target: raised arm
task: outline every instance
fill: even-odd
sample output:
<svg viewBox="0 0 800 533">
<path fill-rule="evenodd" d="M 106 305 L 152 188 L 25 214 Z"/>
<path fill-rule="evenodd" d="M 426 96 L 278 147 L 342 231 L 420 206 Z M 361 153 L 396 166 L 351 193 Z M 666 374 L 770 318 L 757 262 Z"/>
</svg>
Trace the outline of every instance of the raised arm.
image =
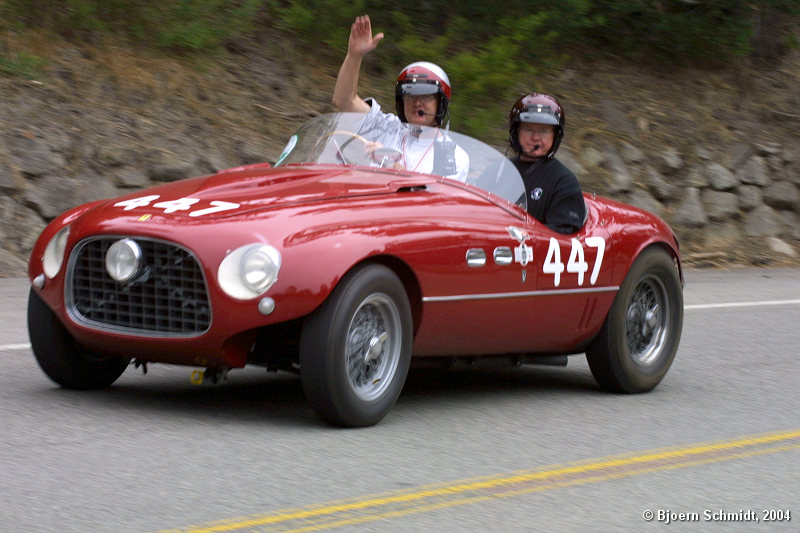
<svg viewBox="0 0 800 533">
<path fill-rule="evenodd" d="M 342 112 L 368 112 L 370 107 L 357 93 L 359 73 L 363 57 L 376 48 L 378 43 L 385 36 L 381 32 L 373 37 L 369 15 L 358 16 L 352 25 L 348 45 L 348 52 L 339 70 L 332 100 L 335 107 Z"/>
</svg>

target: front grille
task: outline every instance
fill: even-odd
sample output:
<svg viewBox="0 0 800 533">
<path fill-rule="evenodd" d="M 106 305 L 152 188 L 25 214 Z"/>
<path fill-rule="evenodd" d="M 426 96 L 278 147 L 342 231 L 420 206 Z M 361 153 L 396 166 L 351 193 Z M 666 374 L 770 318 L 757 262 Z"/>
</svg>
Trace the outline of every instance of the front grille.
<svg viewBox="0 0 800 533">
<path fill-rule="evenodd" d="M 121 237 L 102 237 L 85 240 L 78 244 L 71 254 L 67 274 L 67 307 L 75 319 L 88 326 L 108 330 L 144 335 L 185 337 L 202 334 L 210 327 L 211 311 L 204 278 L 197 261 L 190 252 L 172 243 L 142 238 L 134 239 L 142 250 L 142 267 L 136 279 L 123 283 L 113 280 L 105 269 L 106 250 Z"/>
</svg>

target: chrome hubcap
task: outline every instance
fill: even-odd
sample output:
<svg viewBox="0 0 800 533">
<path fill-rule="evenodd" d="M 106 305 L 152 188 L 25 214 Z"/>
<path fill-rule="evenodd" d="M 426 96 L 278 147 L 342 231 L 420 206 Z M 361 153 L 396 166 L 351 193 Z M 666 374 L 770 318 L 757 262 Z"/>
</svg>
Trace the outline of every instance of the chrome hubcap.
<svg viewBox="0 0 800 533">
<path fill-rule="evenodd" d="M 388 338 L 388 334 L 384 332 L 379 335 L 374 337 L 370 340 L 368 348 L 365 354 L 364 364 L 367 364 L 378 359 L 378 358 L 382 352 L 384 344 Z"/>
</svg>

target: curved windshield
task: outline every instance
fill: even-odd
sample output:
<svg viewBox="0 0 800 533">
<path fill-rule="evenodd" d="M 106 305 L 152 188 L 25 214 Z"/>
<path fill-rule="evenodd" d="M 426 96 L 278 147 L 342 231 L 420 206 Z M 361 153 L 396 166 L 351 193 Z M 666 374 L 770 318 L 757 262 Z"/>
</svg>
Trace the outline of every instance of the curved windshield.
<svg viewBox="0 0 800 533">
<path fill-rule="evenodd" d="M 335 113 L 317 116 L 301 126 L 290 139 L 275 166 L 283 166 L 302 163 L 318 163 L 365 166 L 397 169 L 446 177 L 479 187 L 525 209 L 526 195 L 522 178 L 512 163 L 497 150 L 471 137 L 444 129 L 400 123 L 393 115 L 354 113 Z"/>
</svg>

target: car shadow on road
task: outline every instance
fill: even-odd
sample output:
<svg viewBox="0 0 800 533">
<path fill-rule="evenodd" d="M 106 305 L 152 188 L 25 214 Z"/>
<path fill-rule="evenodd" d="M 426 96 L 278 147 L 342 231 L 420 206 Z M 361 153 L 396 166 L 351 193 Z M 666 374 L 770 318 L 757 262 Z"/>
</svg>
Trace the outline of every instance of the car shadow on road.
<svg viewBox="0 0 800 533">
<path fill-rule="evenodd" d="M 119 381 L 106 391 L 106 401 L 116 403 L 116 408 L 146 409 L 155 413 L 163 411 L 166 416 L 173 417 L 177 414 L 184 419 L 208 420 L 217 418 L 244 424 L 261 424 L 265 422 L 276 425 L 295 426 L 306 426 L 310 423 L 316 424 L 317 420 L 310 406 L 306 403 L 299 377 L 288 373 L 266 373 L 252 369 L 244 371 L 231 371 L 228 378 L 216 384 L 192 384 L 187 371 L 183 376 L 172 368 L 169 375 L 162 375 L 151 381 L 148 376 L 135 375 Z"/>
<path fill-rule="evenodd" d="M 519 368 L 510 366 L 483 368 L 479 367 L 431 368 L 411 368 L 400 401 L 422 399 L 427 402 L 434 401 L 438 398 L 446 400 L 471 398 L 474 402 L 488 396 L 495 397 L 499 393 L 509 396 L 530 397 L 546 393 L 591 394 L 599 393 L 600 389 L 589 373 L 560 367 L 538 366 L 524 366 Z"/>
<path fill-rule="evenodd" d="M 154 417 L 210 422 L 216 419 L 243 424 L 268 425 L 293 428 L 326 426 L 315 415 L 305 399 L 299 377 L 288 373 L 268 373 L 250 368 L 231 372 L 227 380 L 215 385 L 193 385 L 188 378 L 189 372 L 169 366 L 167 371 L 153 372 L 145 376 L 131 368 L 109 389 L 98 391 L 70 391 L 56 388 L 51 390 L 59 395 L 60 404 L 69 396 L 75 398 L 77 408 L 108 409 L 119 415 L 121 409 Z M 451 368 L 412 368 L 395 409 L 415 408 L 420 402 L 435 410 L 437 403 L 444 408 L 453 403 L 486 404 L 489 408 L 498 397 L 522 401 L 557 395 L 592 395 L 601 393 L 590 374 L 580 369 L 526 366 L 521 368 L 510 367 L 492 368 L 455 367 Z"/>
</svg>

